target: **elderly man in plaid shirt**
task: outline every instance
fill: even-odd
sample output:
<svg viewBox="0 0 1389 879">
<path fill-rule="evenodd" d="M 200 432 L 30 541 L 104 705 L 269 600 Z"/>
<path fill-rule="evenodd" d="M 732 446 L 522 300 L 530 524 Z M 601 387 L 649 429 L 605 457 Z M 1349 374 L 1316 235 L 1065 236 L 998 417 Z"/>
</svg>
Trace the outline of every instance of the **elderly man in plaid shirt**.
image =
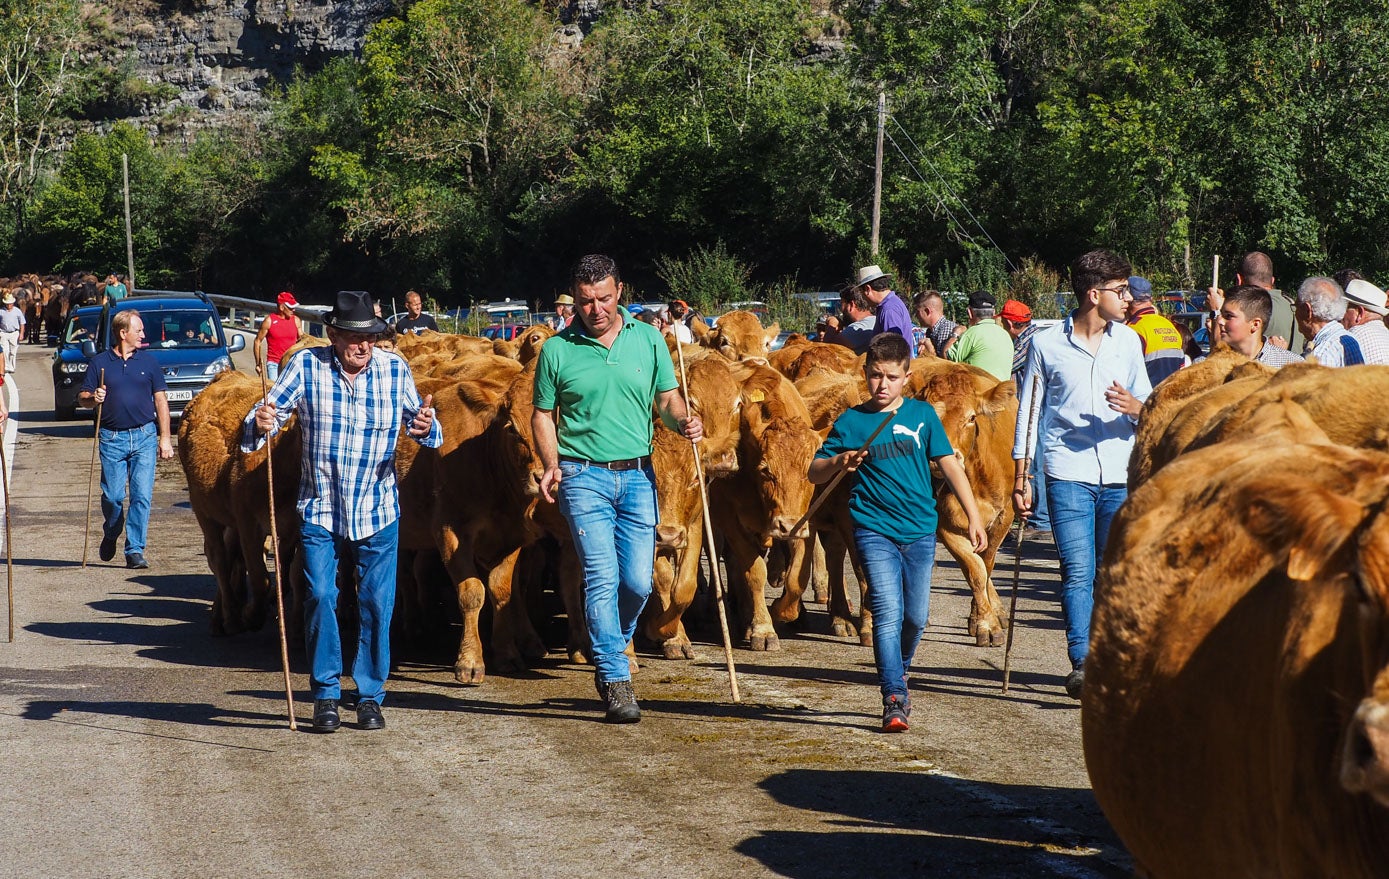
<svg viewBox="0 0 1389 879">
<path fill-rule="evenodd" d="M 380 729 L 386 725 L 380 708 L 390 664 L 389 631 L 394 601 L 399 509 L 395 470 L 395 448 L 402 427 L 420 445 L 437 448 L 443 441 L 428 395 L 421 401 L 405 361 L 374 348 L 377 335 L 387 329 L 365 291 L 342 291 L 324 321 L 332 345 L 302 350 L 285 365 L 266 401 L 255 406 L 244 422 L 243 451 L 253 451 L 296 411 L 303 436 L 302 473 L 298 502 L 308 593 L 305 598 L 306 643 L 310 661 L 315 731 L 334 732 L 340 725 L 338 710 L 342 656 L 336 613 L 338 562 L 353 563 L 358 577 L 360 637 L 352 674 L 358 693 L 356 709 L 360 729 Z"/>
</svg>

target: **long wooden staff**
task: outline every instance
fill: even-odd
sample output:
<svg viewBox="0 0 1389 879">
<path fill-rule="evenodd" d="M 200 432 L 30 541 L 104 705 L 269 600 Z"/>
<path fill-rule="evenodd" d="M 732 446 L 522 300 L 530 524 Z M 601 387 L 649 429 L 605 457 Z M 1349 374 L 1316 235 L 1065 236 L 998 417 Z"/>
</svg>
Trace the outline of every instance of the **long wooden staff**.
<svg viewBox="0 0 1389 879">
<path fill-rule="evenodd" d="M 87 565 L 90 531 L 90 522 L 92 506 L 92 492 L 98 454 L 102 402 L 98 401 L 95 412 L 95 425 L 89 473 L 89 479 L 86 509 L 86 526 L 84 534 L 84 545 L 82 563 L 84 569 Z M 99 387 L 104 387 L 104 367 L 99 374 Z"/>
<path fill-rule="evenodd" d="M 272 446 L 273 435 L 267 434 L 265 446 L 269 513 L 272 547 L 275 559 L 274 574 L 280 649 L 290 731 L 297 731 L 289 664 L 282 585 L 282 567 L 283 561 L 278 540 L 273 475 Z M 268 339 L 264 351 L 266 367 L 262 368 L 260 375 L 263 399 L 268 402 L 268 387 L 266 374 L 268 370 Z"/>
<path fill-rule="evenodd" d="M 839 482 L 848 474 L 849 470 L 840 470 L 830 481 L 807 511 L 788 532 L 793 534 L 799 531 L 811 518 L 828 498 Z M 897 410 L 892 410 L 875 429 L 855 454 L 861 454 L 866 451 L 879 434 L 894 418 Z"/>
<path fill-rule="evenodd" d="M 1018 520 L 1018 530 L 1015 541 L 1015 555 L 1004 663 L 1002 685 L 1002 693 L 1007 694 L 1009 685 L 1011 666 L 1011 654 L 1013 643 L 1015 618 L 1019 585 L 1022 549 L 1026 519 L 1020 516 Z M 1027 426 L 1025 432 L 1025 456 L 1030 457 L 1035 453 L 1032 443 L 1034 420 L 1038 400 L 1040 376 L 1034 374 Z"/>
<path fill-rule="evenodd" d="M 701 498 L 705 544 L 710 562 L 711 575 L 714 582 L 717 607 L 732 701 L 736 703 L 741 702 L 724 601 L 725 593 L 718 560 L 708 498 L 698 446 L 692 441 L 691 446 Z M 689 388 L 682 345 L 677 340 L 676 347 L 688 416 L 688 400 Z"/>
<path fill-rule="evenodd" d="M 14 641 L 14 595 L 11 514 L 7 463 L 4 448 L 4 432 L 2 423 L 0 423 L 0 481 L 3 485 L 5 530 L 8 610 L 8 644 Z"/>
</svg>

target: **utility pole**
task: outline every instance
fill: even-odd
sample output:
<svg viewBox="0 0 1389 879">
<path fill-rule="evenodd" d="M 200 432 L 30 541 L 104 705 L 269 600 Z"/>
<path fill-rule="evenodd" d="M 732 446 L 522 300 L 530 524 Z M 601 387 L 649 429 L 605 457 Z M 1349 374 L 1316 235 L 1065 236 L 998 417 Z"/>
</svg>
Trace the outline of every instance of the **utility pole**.
<svg viewBox="0 0 1389 879">
<path fill-rule="evenodd" d="M 872 256 L 876 257 L 879 249 L 881 214 L 881 198 L 884 151 L 884 138 L 886 114 L 886 100 L 884 87 L 880 84 L 878 95 L 878 113 L 875 158 L 875 170 L 870 248 Z"/>
<path fill-rule="evenodd" d="M 131 229 L 130 198 L 128 163 L 128 154 L 122 153 L 125 234 L 126 238 L 127 272 L 127 288 L 132 294 L 136 285 L 134 271 L 132 232 Z"/>
</svg>

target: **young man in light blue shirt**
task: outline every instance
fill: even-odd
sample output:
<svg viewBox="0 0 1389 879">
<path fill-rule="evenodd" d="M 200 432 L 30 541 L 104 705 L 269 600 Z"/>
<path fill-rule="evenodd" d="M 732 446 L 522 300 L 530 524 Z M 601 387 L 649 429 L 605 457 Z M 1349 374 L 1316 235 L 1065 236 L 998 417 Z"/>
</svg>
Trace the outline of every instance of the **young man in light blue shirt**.
<svg viewBox="0 0 1389 879">
<path fill-rule="evenodd" d="M 1123 323 L 1128 306 L 1130 263 L 1103 249 L 1078 256 L 1069 269 L 1079 305 L 1064 322 L 1034 334 L 1027 364 L 1019 385 L 1020 415 L 1014 441 L 1015 478 L 1013 504 L 1020 515 L 1029 516 L 1033 498 L 1027 475 L 1032 451 L 1026 441 L 1035 377 L 1039 377 L 1035 427 L 1040 438 L 1052 528 L 1062 567 L 1061 601 L 1072 670 L 1066 681 L 1067 694 L 1079 699 L 1083 682 L 1095 577 L 1113 516 L 1126 497 L 1127 470 L 1138 414 L 1151 389 L 1139 336 Z"/>
</svg>

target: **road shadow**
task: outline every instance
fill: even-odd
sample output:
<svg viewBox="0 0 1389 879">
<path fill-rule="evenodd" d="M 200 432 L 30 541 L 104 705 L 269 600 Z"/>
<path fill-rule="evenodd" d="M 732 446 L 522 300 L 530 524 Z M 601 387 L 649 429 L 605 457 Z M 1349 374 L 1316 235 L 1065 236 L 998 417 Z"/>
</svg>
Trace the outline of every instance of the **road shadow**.
<svg viewBox="0 0 1389 879">
<path fill-rule="evenodd" d="M 1119 877 L 1131 875 L 1126 856 L 1089 790 L 978 782 L 919 772 L 793 769 L 769 777 L 758 785 L 781 804 L 820 814 L 832 830 L 769 830 L 744 840 L 735 848 L 776 875 L 806 879 L 878 879 L 885 875 L 945 877 L 1033 877 L 1040 875 Z"/>
<path fill-rule="evenodd" d="M 139 656 L 173 665 L 260 671 L 271 671 L 280 668 L 277 641 L 273 620 L 259 630 L 215 639 L 210 633 L 211 579 L 205 575 L 167 575 L 143 574 L 128 581 L 135 589 L 112 593 L 87 605 L 97 613 L 93 619 L 61 622 L 35 622 L 24 627 L 27 632 L 54 638 L 131 646 Z M 295 663 L 297 651 L 291 651 L 291 664 Z"/>
<path fill-rule="evenodd" d="M 93 432 L 92 424 L 75 423 L 61 423 L 57 424 L 49 423 L 36 424 L 32 426 L 19 427 L 17 431 L 20 435 L 70 439 L 75 438 L 82 438 L 91 439 Z M 17 415 L 16 420 L 21 420 Z"/>
<path fill-rule="evenodd" d="M 177 723 L 181 725 L 250 728 L 266 728 L 284 723 L 284 714 L 230 709 L 209 703 L 129 701 L 34 700 L 27 703 L 20 716 L 27 720 L 47 721 L 58 719 L 73 721 L 77 715 L 90 714 Z"/>
</svg>

